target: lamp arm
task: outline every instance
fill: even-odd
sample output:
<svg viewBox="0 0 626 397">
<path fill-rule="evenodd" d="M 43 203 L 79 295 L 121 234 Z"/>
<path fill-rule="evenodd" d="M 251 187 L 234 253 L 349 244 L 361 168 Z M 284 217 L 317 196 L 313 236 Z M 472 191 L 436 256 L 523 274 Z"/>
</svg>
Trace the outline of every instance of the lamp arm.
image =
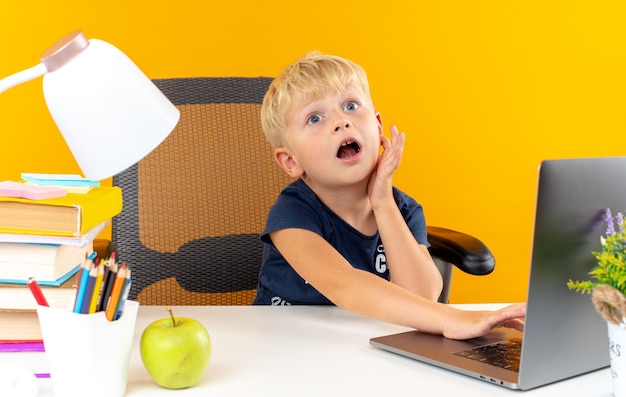
<svg viewBox="0 0 626 397">
<path fill-rule="evenodd" d="M 42 63 L 22 71 L 6 77 L 0 80 L 0 94 L 9 89 L 15 86 L 20 84 L 34 79 L 41 76 L 47 72 L 46 66 Z"/>
</svg>

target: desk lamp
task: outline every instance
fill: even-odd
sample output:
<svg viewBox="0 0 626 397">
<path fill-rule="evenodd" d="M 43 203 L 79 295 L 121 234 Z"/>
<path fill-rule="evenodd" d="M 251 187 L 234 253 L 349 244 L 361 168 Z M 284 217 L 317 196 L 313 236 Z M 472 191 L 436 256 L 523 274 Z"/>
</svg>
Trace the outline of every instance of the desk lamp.
<svg viewBox="0 0 626 397">
<path fill-rule="evenodd" d="M 125 54 L 111 44 L 95 39 L 87 40 L 81 31 L 75 31 L 64 37 L 47 50 L 40 58 L 40 64 L 0 80 L 0 94 L 10 88 L 43 75 L 43 93 L 48 108 L 85 177 L 89 179 L 100 180 L 113 176 L 134 164 L 152 151 L 165 139 L 178 123 L 180 112 Z"/>
</svg>

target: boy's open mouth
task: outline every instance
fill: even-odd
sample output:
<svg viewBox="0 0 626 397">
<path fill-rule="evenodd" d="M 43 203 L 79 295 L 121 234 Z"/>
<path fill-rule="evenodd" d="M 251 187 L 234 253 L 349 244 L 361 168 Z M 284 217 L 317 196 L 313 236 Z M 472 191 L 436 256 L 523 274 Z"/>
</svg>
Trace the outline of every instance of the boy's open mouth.
<svg viewBox="0 0 626 397">
<path fill-rule="evenodd" d="M 360 152 L 360 147 L 357 142 L 351 141 L 347 141 L 342 144 L 338 150 L 337 155 L 338 158 L 349 158 L 354 156 L 358 153 Z"/>
</svg>

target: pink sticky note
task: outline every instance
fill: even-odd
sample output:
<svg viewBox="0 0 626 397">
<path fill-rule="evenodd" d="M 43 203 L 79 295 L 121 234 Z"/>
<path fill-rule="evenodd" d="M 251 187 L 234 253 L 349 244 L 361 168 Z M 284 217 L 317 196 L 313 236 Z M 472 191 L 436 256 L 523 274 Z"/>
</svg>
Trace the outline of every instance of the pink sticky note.
<svg viewBox="0 0 626 397">
<path fill-rule="evenodd" d="M 31 199 L 34 200 L 39 200 L 60 197 L 66 196 L 67 192 L 65 189 L 52 186 L 42 186 L 22 183 L 11 181 L 0 182 L 0 196 Z"/>
</svg>

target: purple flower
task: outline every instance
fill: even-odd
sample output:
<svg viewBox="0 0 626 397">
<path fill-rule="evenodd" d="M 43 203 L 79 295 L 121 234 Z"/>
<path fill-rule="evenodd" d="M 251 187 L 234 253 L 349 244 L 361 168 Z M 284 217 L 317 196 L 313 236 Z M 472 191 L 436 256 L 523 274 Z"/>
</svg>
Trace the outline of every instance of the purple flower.
<svg viewBox="0 0 626 397">
<path fill-rule="evenodd" d="M 624 232 L 624 221 L 623 214 L 620 212 L 619 211 L 616 217 L 616 220 L 618 227 L 619 234 L 620 233 Z"/>
<path fill-rule="evenodd" d="M 607 229 L 606 234 L 607 236 L 614 235 L 615 235 L 615 232 L 613 219 L 612 215 L 611 210 L 607 208 L 605 215 L 605 221 L 607 224 Z"/>
</svg>

